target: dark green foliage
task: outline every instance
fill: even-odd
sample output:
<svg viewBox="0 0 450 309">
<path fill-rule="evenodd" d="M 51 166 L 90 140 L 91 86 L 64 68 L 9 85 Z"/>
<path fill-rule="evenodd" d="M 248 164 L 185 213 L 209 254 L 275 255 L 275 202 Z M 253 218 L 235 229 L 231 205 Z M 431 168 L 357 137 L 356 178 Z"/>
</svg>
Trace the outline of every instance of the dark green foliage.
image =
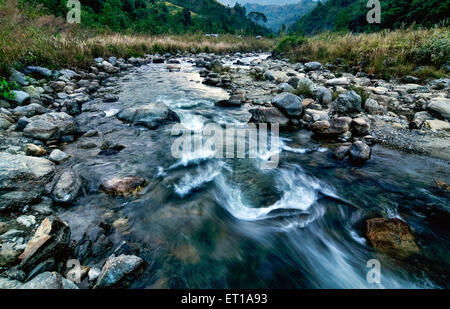
<svg viewBox="0 0 450 309">
<path fill-rule="evenodd" d="M 0 98 L 5 99 L 14 99 L 15 95 L 12 91 L 16 89 L 18 89 L 18 87 L 17 83 L 13 82 L 13 83 L 8 82 L 5 78 L 1 77 L 0 78 Z"/>
<path fill-rule="evenodd" d="M 246 12 L 243 6 L 237 5 L 233 8 L 226 7 L 214 0 L 173 0 L 169 1 L 153 0 L 81 0 L 81 22 L 87 27 L 100 29 L 104 28 L 117 32 L 135 32 L 151 34 L 175 34 L 191 32 L 246 34 L 266 34 L 268 30 L 254 22 L 246 16 Z M 43 4 L 47 13 L 65 17 L 69 9 L 66 6 L 67 0 L 21 0 L 22 3 Z"/>
<path fill-rule="evenodd" d="M 397 29 L 406 26 L 416 25 L 418 26 L 431 27 L 436 24 L 448 22 L 450 15 L 450 1 L 432 0 L 384 0 L 380 1 L 381 7 L 381 24 L 368 24 L 366 17 L 371 8 L 366 8 L 368 0 L 329 0 L 325 2 L 319 2 L 316 7 L 308 14 L 304 16 L 293 25 L 289 31 L 294 32 L 300 30 L 304 33 L 309 34 L 313 34 L 327 30 L 335 31 L 372 32 L 384 29 Z"/>
</svg>

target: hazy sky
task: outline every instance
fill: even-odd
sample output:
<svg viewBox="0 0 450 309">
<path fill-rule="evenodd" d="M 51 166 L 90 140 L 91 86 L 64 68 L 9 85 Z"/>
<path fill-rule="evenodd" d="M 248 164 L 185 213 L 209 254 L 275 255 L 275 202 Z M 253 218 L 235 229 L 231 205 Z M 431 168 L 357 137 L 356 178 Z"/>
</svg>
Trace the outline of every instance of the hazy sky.
<svg viewBox="0 0 450 309">
<path fill-rule="evenodd" d="M 255 3 L 263 5 L 272 4 L 277 4 L 281 5 L 286 4 L 296 3 L 301 2 L 298 0 L 217 0 L 220 2 L 224 4 L 232 6 L 237 2 L 242 3 L 240 4 L 251 3 Z"/>
</svg>

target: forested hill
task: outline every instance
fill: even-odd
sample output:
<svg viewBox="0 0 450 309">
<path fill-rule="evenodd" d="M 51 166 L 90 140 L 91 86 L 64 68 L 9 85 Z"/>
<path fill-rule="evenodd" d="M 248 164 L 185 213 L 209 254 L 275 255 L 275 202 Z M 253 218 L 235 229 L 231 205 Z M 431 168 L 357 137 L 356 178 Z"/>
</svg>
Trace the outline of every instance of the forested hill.
<svg viewBox="0 0 450 309">
<path fill-rule="evenodd" d="M 275 32 L 280 30 L 284 24 L 287 27 L 291 26 L 294 23 L 300 18 L 311 11 L 315 6 L 317 2 L 310 0 L 297 0 L 297 3 L 281 5 L 263 5 L 255 3 L 246 3 L 245 8 L 247 9 L 247 13 L 255 12 L 259 12 L 264 14 L 267 18 L 267 22 L 262 24 Z"/>
<path fill-rule="evenodd" d="M 449 19 L 450 13 L 450 1 L 434 0 L 381 0 L 381 24 L 375 24 L 369 25 L 366 19 L 367 12 L 371 9 L 366 8 L 368 0 L 329 0 L 325 2 L 318 3 L 317 7 L 308 14 L 304 16 L 290 28 L 290 32 L 302 32 L 306 34 L 312 34 L 327 30 L 349 30 L 355 32 L 375 31 L 383 29 L 393 29 L 414 24 L 429 27 Z"/>
<path fill-rule="evenodd" d="M 108 28 L 114 31 L 132 31 L 156 34 L 171 33 L 175 34 L 201 31 L 207 33 L 257 34 L 264 34 L 269 31 L 263 27 L 252 22 L 246 15 L 246 11 L 243 6 L 237 5 L 231 8 L 225 6 L 214 0 L 172 0 L 168 1 L 154 0 L 81 0 L 82 12 L 82 23 L 87 27 Z M 47 12 L 56 15 L 65 16 L 68 9 L 66 7 L 67 0 L 20 0 L 25 3 L 42 4 Z"/>
</svg>

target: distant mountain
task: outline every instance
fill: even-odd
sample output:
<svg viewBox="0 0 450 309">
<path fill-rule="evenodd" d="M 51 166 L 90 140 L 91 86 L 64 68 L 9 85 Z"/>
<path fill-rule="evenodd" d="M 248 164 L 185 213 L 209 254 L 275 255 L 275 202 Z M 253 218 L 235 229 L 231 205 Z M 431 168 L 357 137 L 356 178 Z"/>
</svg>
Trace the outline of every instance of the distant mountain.
<svg viewBox="0 0 450 309">
<path fill-rule="evenodd" d="M 264 5 L 253 3 L 247 3 L 244 5 L 248 13 L 255 12 L 259 12 L 264 14 L 267 18 L 267 23 L 260 23 L 275 32 L 279 31 L 282 27 L 283 23 L 287 27 L 289 27 L 303 16 L 310 12 L 316 5 L 316 2 L 311 0 L 296 0 L 296 3 L 292 4 L 278 5 Z"/>
<path fill-rule="evenodd" d="M 380 1 L 381 7 L 381 24 L 368 24 L 366 17 L 369 10 L 367 7 L 367 0 L 328 0 L 318 4 L 312 11 L 293 24 L 289 30 L 292 32 L 296 32 L 300 31 L 306 34 L 312 34 L 327 30 L 347 30 L 355 32 L 376 31 L 384 29 L 393 29 L 414 24 L 429 27 L 439 23 L 448 22 L 450 15 L 450 1 L 434 0 L 386 0 Z"/>
</svg>

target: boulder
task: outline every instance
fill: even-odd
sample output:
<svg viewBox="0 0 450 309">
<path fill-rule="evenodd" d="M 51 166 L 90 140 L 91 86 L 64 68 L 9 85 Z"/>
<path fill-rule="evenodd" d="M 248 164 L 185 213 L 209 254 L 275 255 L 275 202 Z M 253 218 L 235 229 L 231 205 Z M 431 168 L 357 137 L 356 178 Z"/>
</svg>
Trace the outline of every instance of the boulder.
<svg viewBox="0 0 450 309">
<path fill-rule="evenodd" d="M 339 95 L 339 97 L 333 102 L 332 107 L 333 105 L 333 110 L 339 114 L 343 115 L 347 115 L 360 112 L 362 111 L 362 101 L 360 96 L 354 91 L 350 91 Z"/>
<path fill-rule="evenodd" d="M 179 116 L 165 105 L 166 104 L 160 103 L 151 103 L 146 105 L 134 108 L 127 108 L 118 113 L 118 119 L 125 121 L 130 122 L 136 125 L 143 125 L 151 129 L 155 129 L 162 125 L 172 122 L 179 122 L 180 120 Z"/>
<path fill-rule="evenodd" d="M 370 159 L 371 157 L 371 149 L 368 145 L 361 141 L 357 141 L 352 144 L 350 151 L 350 158 L 353 162 L 358 163 L 362 163 Z"/>
<path fill-rule="evenodd" d="M 382 109 L 376 100 L 372 99 L 367 99 L 364 106 L 365 112 L 366 110 L 369 114 L 373 115 L 382 113 Z"/>
<path fill-rule="evenodd" d="M 442 98 L 438 98 L 431 100 L 431 101 L 428 105 L 428 109 L 430 113 L 441 119 L 445 120 L 450 121 L 450 99 Z"/>
<path fill-rule="evenodd" d="M 48 78 L 52 77 L 52 71 L 46 68 L 41 67 L 37 66 L 29 66 L 24 69 L 24 73 L 27 75 L 32 75 L 32 76 L 40 79 L 41 78 Z"/>
<path fill-rule="evenodd" d="M 48 111 L 45 107 L 39 104 L 35 103 L 31 103 L 31 104 L 24 106 L 19 106 L 12 110 L 12 113 L 17 117 L 32 117 L 36 115 L 39 115 L 47 113 Z"/>
<path fill-rule="evenodd" d="M 356 136 L 364 136 L 369 134 L 370 132 L 370 126 L 365 119 L 361 118 L 354 118 L 351 123 L 352 131 L 352 133 Z"/>
<path fill-rule="evenodd" d="M 325 83 L 326 86 L 346 86 L 350 85 L 351 81 L 347 78 L 345 77 L 341 77 L 343 78 L 336 78 L 328 80 Z"/>
<path fill-rule="evenodd" d="M 25 147 L 25 153 L 29 156 L 34 156 L 38 157 L 45 156 L 47 153 L 47 151 L 43 148 L 39 146 L 32 144 L 27 144 Z"/>
<path fill-rule="evenodd" d="M 262 123 L 266 123 L 279 124 L 279 128 L 287 128 L 289 125 L 289 119 L 275 107 L 261 107 L 261 108 L 249 110 L 252 115 L 251 119 L 248 122 L 258 124 Z"/>
<path fill-rule="evenodd" d="M 58 149 L 54 149 L 49 156 L 49 160 L 55 163 L 60 164 L 70 158 L 71 157 L 64 152 Z"/>
<path fill-rule="evenodd" d="M 43 158 L 38 158 L 20 155 L 13 155 L 8 153 L 0 152 L 0 210 L 10 209 L 28 204 L 40 197 L 44 191 L 45 185 L 51 181 L 55 172 L 54 164 L 48 160 Z"/>
<path fill-rule="evenodd" d="M 318 62 L 309 62 L 304 64 L 306 72 L 307 71 L 311 71 L 318 70 L 322 68 L 322 64 Z"/>
<path fill-rule="evenodd" d="M 38 275 L 31 280 L 18 287 L 20 289 L 49 289 L 53 290 L 60 289 L 78 289 L 77 285 L 71 281 L 63 277 L 57 272 L 45 272 Z"/>
<path fill-rule="evenodd" d="M 109 179 L 103 181 L 100 186 L 100 190 L 101 190 L 108 194 L 115 196 L 127 196 L 139 192 L 142 188 L 142 187 L 146 185 L 146 180 L 142 177 L 135 176 L 133 177 L 124 177 L 122 178 L 116 177 Z"/>
<path fill-rule="evenodd" d="M 425 123 L 426 127 L 432 130 L 437 131 L 450 131 L 450 123 L 447 121 L 445 121 L 436 119 L 434 120 L 426 120 Z"/>
<path fill-rule="evenodd" d="M 19 257 L 22 252 L 14 249 L 12 248 L 0 248 L 0 267 L 11 267 L 19 263 L 20 262 Z"/>
<path fill-rule="evenodd" d="M 0 129 L 8 129 L 12 124 L 11 122 L 6 119 L 5 119 L 1 117 L 0 118 Z"/>
<path fill-rule="evenodd" d="M 302 99 L 295 95 L 291 93 L 282 93 L 273 98 L 272 103 L 275 107 L 276 107 L 284 114 L 289 118 L 299 118 L 302 113 L 303 106 L 302 103 Z"/>
<path fill-rule="evenodd" d="M 370 244 L 379 251 L 398 258 L 407 258 L 420 253 L 420 249 L 410 228 L 407 223 L 397 218 L 388 219 L 382 218 L 376 218 L 365 221 L 365 235 Z"/>
<path fill-rule="evenodd" d="M 78 174 L 71 169 L 68 169 L 59 176 L 54 184 L 51 192 L 51 196 L 54 201 L 60 203 L 71 203 L 78 195 L 80 191 L 82 183 L 81 179 Z"/>
<path fill-rule="evenodd" d="M 320 120 L 313 123 L 312 128 L 313 131 L 318 134 L 331 135 L 335 135 L 342 134 L 348 132 L 350 128 L 351 118 L 347 117 L 338 117 L 340 118 L 336 118 L 328 120 Z"/>
<path fill-rule="evenodd" d="M 73 117 L 63 112 L 58 113 L 51 113 L 40 115 L 34 116 L 30 118 L 30 122 L 23 131 L 25 136 L 42 140 L 53 140 L 61 138 L 62 136 L 75 134 L 77 130 L 77 124 Z"/>
<path fill-rule="evenodd" d="M 313 90 L 313 95 L 317 102 L 322 104 L 324 105 L 328 105 L 332 103 L 332 94 L 330 90 L 325 87 L 321 86 L 319 86 Z"/>
<path fill-rule="evenodd" d="M 26 272 L 28 272 L 42 262 L 50 258 L 55 258 L 56 261 L 64 261 L 70 256 L 70 241 L 71 233 L 69 225 L 58 217 L 50 216 L 45 218 L 37 229 L 33 237 L 29 241 L 24 251 L 20 257 L 21 261 L 20 267 Z"/>
<path fill-rule="evenodd" d="M 343 160 L 350 154 L 350 150 L 352 145 L 351 143 L 348 143 L 341 145 L 335 150 L 334 155 L 337 160 Z"/>
<path fill-rule="evenodd" d="M 21 288 L 19 287 L 23 284 L 20 281 L 16 280 L 9 279 L 0 277 L 0 290 L 16 289 Z"/>
<path fill-rule="evenodd" d="M 10 70 L 11 74 L 8 81 L 13 82 L 15 82 L 22 86 L 28 86 L 29 84 L 29 82 L 24 74 L 14 69 L 12 69 Z"/>
<path fill-rule="evenodd" d="M 30 96 L 27 92 L 19 90 L 13 90 L 12 92 L 14 96 L 12 100 L 13 101 L 20 105 L 26 104 L 29 100 L 30 102 Z"/>
<path fill-rule="evenodd" d="M 102 274 L 98 277 L 97 282 L 94 288 L 98 289 L 101 288 L 108 288 L 124 286 L 126 285 L 128 281 L 134 277 L 139 276 L 145 266 L 145 261 L 137 256 L 127 255 L 121 255 L 117 257 L 113 255 L 109 257 L 102 269 Z"/>
</svg>

